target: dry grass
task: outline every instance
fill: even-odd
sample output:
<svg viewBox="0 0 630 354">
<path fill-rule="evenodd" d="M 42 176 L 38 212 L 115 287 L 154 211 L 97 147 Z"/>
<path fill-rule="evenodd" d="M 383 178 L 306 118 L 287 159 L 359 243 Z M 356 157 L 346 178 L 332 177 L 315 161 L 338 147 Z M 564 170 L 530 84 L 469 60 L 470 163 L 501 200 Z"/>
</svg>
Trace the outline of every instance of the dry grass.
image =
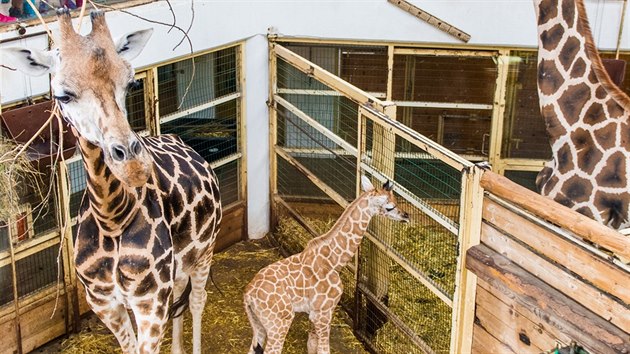
<svg viewBox="0 0 630 354">
<path fill-rule="evenodd" d="M 16 186 L 25 183 L 31 186 L 36 190 L 39 190 L 40 182 L 39 173 L 27 158 L 25 153 L 19 153 L 21 147 L 6 139 L 0 138 L 0 192 L 0 220 L 9 220 L 11 217 L 19 212 L 19 195 Z"/>
<path fill-rule="evenodd" d="M 207 287 L 208 297 L 203 319 L 202 342 L 203 353 L 246 353 L 251 341 L 251 329 L 243 309 L 242 298 L 243 290 L 246 285 L 261 268 L 281 258 L 277 250 L 264 241 L 254 242 L 241 242 L 218 254 L 214 257 L 213 272 L 215 282 L 225 296 L 221 295 L 209 280 Z M 118 343 L 103 325 L 92 317 L 92 319 L 84 319 L 81 333 L 72 336 L 61 343 L 59 347 L 61 352 L 70 354 L 105 353 L 119 353 Z M 365 353 L 361 343 L 355 338 L 349 325 L 347 315 L 342 311 L 336 311 L 331 332 L 331 350 L 335 353 Z M 305 314 L 298 314 L 287 337 L 283 353 L 305 353 L 309 322 Z M 192 330 L 189 312 L 184 314 L 184 343 L 186 352 L 192 352 L 191 344 Z M 161 351 L 168 354 L 171 349 L 171 332 L 169 328 L 163 341 Z"/>
</svg>

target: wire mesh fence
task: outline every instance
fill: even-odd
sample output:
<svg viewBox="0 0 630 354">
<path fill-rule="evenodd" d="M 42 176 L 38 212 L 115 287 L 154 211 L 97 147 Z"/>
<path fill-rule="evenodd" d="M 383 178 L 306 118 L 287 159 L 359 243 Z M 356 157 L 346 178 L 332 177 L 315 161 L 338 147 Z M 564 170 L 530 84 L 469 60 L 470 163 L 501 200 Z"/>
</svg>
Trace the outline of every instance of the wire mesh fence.
<svg viewBox="0 0 630 354">
<path fill-rule="evenodd" d="M 449 154 L 441 155 L 433 148 L 425 148 L 428 140 L 410 129 L 403 129 L 380 109 L 380 100 L 365 93 L 347 93 L 330 83 L 331 79 L 318 71 L 316 64 L 291 54 L 284 54 L 280 49 L 276 58 L 277 86 L 274 90 L 276 128 L 276 191 L 280 200 L 275 206 L 279 224 L 274 237 L 290 253 L 300 252 L 315 231 L 323 232 L 322 228 L 331 226 L 347 204 L 357 196 L 358 173 L 365 174 L 378 183 L 393 179 L 399 207 L 411 214 L 411 226 L 376 217 L 372 220 L 362 244 L 356 263 L 351 263 L 346 270 L 344 304 L 355 316 L 355 330 L 373 351 L 387 353 L 412 352 L 440 352 L 449 350 L 453 300 L 458 259 L 458 237 L 462 183 L 462 169 L 458 167 L 464 160 L 449 161 Z M 296 50 L 311 57 L 324 53 L 334 57 L 327 60 L 319 58 L 319 63 L 349 78 L 353 72 L 352 80 L 367 89 L 379 92 L 386 90 L 379 78 L 387 73 L 360 74 L 366 61 L 358 59 L 363 52 L 356 48 L 345 50 L 341 48 L 309 50 L 295 46 Z M 368 47 L 372 61 L 382 61 L 385 53 Z M 360 55 L 347 62 L 343 56 L 350 52 Z M 356 97 L 362 94 L 368 95 L 364 103 Z M 287 229 L 300 236 L 287 237 Z"/>
</svg>

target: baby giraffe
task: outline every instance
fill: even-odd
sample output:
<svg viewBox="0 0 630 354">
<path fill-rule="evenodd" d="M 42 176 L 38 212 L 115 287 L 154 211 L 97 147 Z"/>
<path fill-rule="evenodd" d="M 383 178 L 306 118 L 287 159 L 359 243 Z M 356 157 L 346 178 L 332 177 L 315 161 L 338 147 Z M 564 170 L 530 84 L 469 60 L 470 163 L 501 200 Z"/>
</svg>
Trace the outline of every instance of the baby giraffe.
<svg viewBox="0 0 630 354">
<path fill-rule="evenodd" d="M 328 232 L 310 241 L 302 252 L 274 263 L 262 269 L 246 287 L 244 297 L 245 309 L 253 330 L 253 338 L 250 353 L 263 353 L 263 346 L 267 338 L 266 349 L 269 354 L 280 353 L 286 336 L 296 312 L 307 312 L 312 325 L 307 344 L 308 353 L 329 353 L 329 333 L 333 312 L 343 292 L 339 270 L 352 259 L 360 244 L 371 218 L 376 215 L 383 215 L 395 221 L 409 222 L 409 214 L 398 209 L 393 192 L 393 184 L 388 180 L 381 189 L 375 189 L 367 177 L 363 175 L 361 181 L 364 193 L 348 206 L 340 218 Z"/>
</svg>

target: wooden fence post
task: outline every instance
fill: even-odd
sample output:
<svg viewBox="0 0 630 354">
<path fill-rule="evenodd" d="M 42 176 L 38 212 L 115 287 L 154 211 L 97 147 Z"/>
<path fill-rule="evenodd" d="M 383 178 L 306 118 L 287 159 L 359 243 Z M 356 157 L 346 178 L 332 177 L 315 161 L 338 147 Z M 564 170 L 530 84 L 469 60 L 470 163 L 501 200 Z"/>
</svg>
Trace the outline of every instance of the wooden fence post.
<svg viewBox="0 0 630 354">
<path fill-rule="evenodd" d="M 466 251 L 471 247 L 480 243 L 480 238 L 483 204 L 483 189 L 480 184 L 481 177 L 484 171 L 476 165 L 463 169 L 462 180 L 462 192 L 460 204 L 460 213 L 458 242 L 459 248 L 455 282 L 456 286 L 453 303 L 450 354 L 470 353 L 472 348 L 472 339 L 475 311 L 475 302 L 477 282 L 477 277 L 471 271 L 466 268 Z"/>
<path fill-rule="evenodd" d="M 278 221 L 278 215 L 275 197 L 278 192 L 277 178 L 278 168 L 276 151 L 278 127 L 277 122 L 277 106 L 274 99 L 277 89 L 277 56 L 275 50 L 276 43 L 270 40 L 269 49 L 269 96 L 268 100 L 269 112 L 269 121 L 270 129 L 269 133 L 270 159 L 270 204 L 271 208 L 270 215 L 270 232 L 276 229 Z"/>
</svg>

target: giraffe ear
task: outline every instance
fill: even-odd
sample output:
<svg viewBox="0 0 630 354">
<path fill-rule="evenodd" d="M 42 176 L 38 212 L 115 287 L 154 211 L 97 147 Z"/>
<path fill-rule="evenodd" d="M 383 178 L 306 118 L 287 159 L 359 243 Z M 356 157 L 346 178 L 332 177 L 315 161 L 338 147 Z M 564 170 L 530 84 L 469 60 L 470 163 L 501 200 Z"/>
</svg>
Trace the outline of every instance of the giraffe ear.
<svg viewBox="0 0 630 354">
<path fill-rule="evenodd" d="M 383 185 L 383 189 L 387 191 L 392 191 L 394 186 L 392 182 L 389 180 L 387 180 Z"/>
<path fill-rule="evenodd" d="M 153 32 L 153 28 L 128 33 L 124 35 L 115 41 L 115 46 L 117 53 L 125 59 L 125 60 L 130 61 L 135 58 L 141 53 Z"/>
<path fill-rule="evenodd" d="M 361 178 L 361 183 L 363 191 L 368 192 L 374 190 L 374 188 L 369 178 L 364 175 L 362 175 Z"/>
<path fill-rule="evenodd" d="M 18 47 L 12 47 L 10 48 L 4 48 L 0 50 L 1 56 L 11 65 L 15 66 L 16 69 L 30 76 L 39 76 L 53 72 L 55 60 L 53 59 L 54 53 L 53 51 L 47 51 L 43 50 Z"/>
</svg>

